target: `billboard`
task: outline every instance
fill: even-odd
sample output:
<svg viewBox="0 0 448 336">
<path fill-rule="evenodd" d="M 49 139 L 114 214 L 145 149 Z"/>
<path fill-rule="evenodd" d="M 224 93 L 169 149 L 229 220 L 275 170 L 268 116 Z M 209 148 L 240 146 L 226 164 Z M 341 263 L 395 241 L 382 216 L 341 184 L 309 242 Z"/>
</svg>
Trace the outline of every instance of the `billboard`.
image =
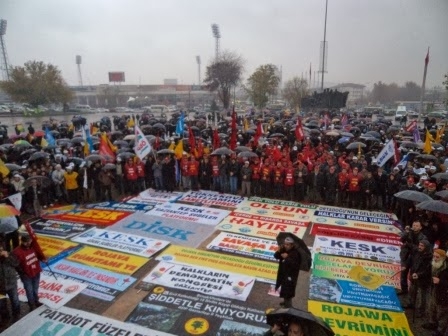
<svg viewBox="0 0 448 336">
<path fill-rule="evenodd" d="M 110 72 L 108 73 L 109 77 L 109 82 L 125 82 L 125 76 L 124 72 Z"/>
</svg>

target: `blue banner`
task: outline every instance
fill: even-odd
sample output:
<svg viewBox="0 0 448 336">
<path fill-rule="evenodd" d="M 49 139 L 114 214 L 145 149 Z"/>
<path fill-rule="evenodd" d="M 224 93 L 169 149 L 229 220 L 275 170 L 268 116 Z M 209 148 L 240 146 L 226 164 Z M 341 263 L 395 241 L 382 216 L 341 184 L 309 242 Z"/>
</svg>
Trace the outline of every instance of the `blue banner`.
<svg viewBox="0 0 448 336">
<path fill-rule="evenodd" d="M 114 202 L 100 202 L 102 203 L 97 203 L 84 205 L 84 208 L 90 209 L 105 210 L 115 210 L 133 212 L 144 212 L 152 210 L 155 206 L 155 204 L 148 203 L 144 204 L 134 204 Z"/>
</svg>

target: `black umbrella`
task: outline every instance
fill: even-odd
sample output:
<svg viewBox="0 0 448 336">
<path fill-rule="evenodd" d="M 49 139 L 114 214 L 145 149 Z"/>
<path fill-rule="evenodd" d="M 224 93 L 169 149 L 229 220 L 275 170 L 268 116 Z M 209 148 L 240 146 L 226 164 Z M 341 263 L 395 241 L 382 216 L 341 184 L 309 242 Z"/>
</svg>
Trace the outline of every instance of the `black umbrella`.
<svg viewBox="0 0 448 336">
<path fill-rule="evenodd" d="M 367 134 L 365 135 L 369 135 L 376 138 L 381 138 L 381 134 L 379 132 L 375 131 L 369 131 L 365 133 Z"/>
<path fill-rule="evenodd" d="M 82 158 L 76 157 L 70 157 L 66 160 L 68 160 L 68 162 L 72 162 L 76 165 L 80 166 L 83 162 L 85 162 Z"/>
<path fill-rule="evenodd" d="M 174 154 L 174 151 L 169 149 L 164 149 L 157 151 L 157 154 Z"/>
<path fill-rule="evenodd" d="M 419 148 L 419 145 L 417 143 L 409 141 L 403 141 L 400 145 L 401 147 L 408 148 Z"/>
<path fill-rule="evenodd" d="M 11 171 L 18 171 L 22 169 L 21 166 L 20 166 L 16 164 L 10 163 L 6 163 L 5 166 Z"/>
<path fill-rule="evenodd" d="M 96 154 L 95 154 L 93 154 L 88 156 L 84 159 L 87 161 L 101 161 L 105 159 L 100 155 Z"/>
<path fill-rule="evenodd" d="M 122 152 L 124 153 L 120 153 L 116 156 L 119 158 L 124 159 L 128 159 L 134 157 L 135 155 L 134 153 L 126 152 Z"/>
<path fill-rule="evenodd" d="M 153 128 L 157 128 L 161 130 L 165 131 L 166 129 L 164 125 L 160 123 L 157 123 L 153 125 Z"/>
<path fill-rule="evenodd" d="M 235 148 L 235 151 L 238 152 L 243 152 L 250 151 L 252 150 L 248 147 L 244 146 L 239 146 Z"/>
<path fill-rule="evenodd" d="M 243 151 L 245 152 L 240 152 L 238 155 L 238 157 L 253 158 L 258 158 L 258 155 L 255 153 L 251 151 Z"/>
<path fill-rule="evenodd" d="M 394 194 L 394 196 L 400 199 L 402 199 L 417 202 L 422 202 L 430 200 L 432 200 L 432 198 L 426 194 L 422 192 L 411 190 L 405 190 Z"/>
<path fill-rule="evenodd" d="M 430 200 L 417 204 L 416 208 L 420 209 L 430 211 L 443 214 L 448 214 L 448 203 L 438 200 Z"/>
<path fill-rule="evenodd" d="M 48 177 L 44 176 L 35 176 L 28 178 L 24 183 L 24 187 L 26 188 L 30 187 L 33 180 L 36 180 L 38 185 L 40 185 L 43 187 L 47 187 L 51 185 L 51 181 Z"/>
<path fill-rule="evenodd" d="M 74 144 L 80 144 L 84 142 L 85 141 L 84 138 L 80 137 L 75 137 L 71 139 L 71 142 Z"/>
<path fill-rule="evenodd" d="M 435 156 L 427 154 L 421 154 L 416 157 L 419 159 L 428 160 L 437 161 L 437 158 Z"/>
<path fill-rule="evenodd" d="M 36 151 L 37 153 L 37 149 L 33 148 L 31 149 L 30 149 L 23 151 L 20 155 L 22 156 L 31 155 L 35 153 Z"/>
<path fill-rule="evenodd" d="M 443 199 L 447 199 L 448 197 L 448 190 L 443 190 L 436 192 L 435 195 L 441 197 Z"/>
<path fill-rule="evenodd" d="M 358 149 L 359 147 L 363 148 L 367 145 L 361 142 L 354 142 L 347 145 L 346 149 Z"/>
<path fill-rule="evenodd" d="M 351 133 L 349 132 L 341 132 L 341 134 L 340 132 L 341 136 L 345 137 L 349 137 L 351 138 L 355 136 Z"/>
<path fill-rule="evenodd" d="M 278 245 L 282 245 L 287 237 L 289 237 L 293 239 L 301 257 L 301 259 L 300 270 L 307 271 L 309 271 L 311 264 L 307 261 L 311 260 L 311 253 L 309 249 L 303 240 L 292 233 L 286 232 L 281 232 L 277 235 L 276 240 L 278 244 Z"/>
<path fill-rule="evenodd" d="M 28 161 L 31 161 L 40 159 L 44 159 L 49 157 L 49 154 L 44 152 L 37 152 L 33 154 L 29 157 Z"/>
<path fill-rule="evenodd" d="M 116 165 L 112 163 L 108 163 L 104 165 L 103 169 L 106 170 L 112 170 L 116 169 Z"/>
<path fill-rule="evenodd" d="M 285 135 L 281 133 L 275 133 L 270 135 L 269 134 L 269 138 L 280 137 L 284 137 Z"/>
<path fill-rule="evenodd" d="M 268 324 L 272 326 L 272 325 L 276 324 L 282 327 L 282 331 L 286 333 L 289 323 L 296 322 L 302 326 L 305 335 L 310 336 L 332 336 L 336 334 L 332 330 L 323 320 L 309 312 L 304 311 L 296 308 L 280 308 L 270 313 L 266 314 L 266 319 Z"/>
<path fill-rule="evenodd" d="M 117 145 L 124 146 L 129 146 L 129 143 L 127 141 L 123 140 L 117 140 L 112 143 L 117 146 Z"/>
<path fill-rule="evenodd" d="M 448 173 L 437 173 L 433 175 L 430 177 L 437 179 L 448 180 Z"/>
<path fill-rule="evenodd" d="M 124 134 L 120 131 L 114 131 L 109 134 L 113 135 L 122 135 Z"/>
<path fill-rule="evenodd" d="M 229 155 L 234 154 L 234 152 L 228 148 L 226 147 L 222 147 L 215 150 L 210 154 L 213 155 Z"/>
</svg>

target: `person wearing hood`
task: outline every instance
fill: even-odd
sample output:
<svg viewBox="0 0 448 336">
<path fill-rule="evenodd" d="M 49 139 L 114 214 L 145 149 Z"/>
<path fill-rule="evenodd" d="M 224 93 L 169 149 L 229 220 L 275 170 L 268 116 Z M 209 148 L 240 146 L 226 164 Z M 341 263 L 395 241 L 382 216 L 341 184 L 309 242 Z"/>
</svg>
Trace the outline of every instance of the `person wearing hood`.
<svg viewBox="0 0 448 336">
<path fill-rule="evenodd" d="M 15 256 L 15 255 L 5 250 L 4 241 L 0 239 L 0 294 L 3 295 L 8 296 L 11 305 L 13 321 L 17 321 L 20 316 L 20 305 L 17 288 L 17 276 L 16 269 L 19 265 L 19 262 Z M 6 299 L 0 299 L 0 315 L 1 319 L 0 326 L 9 324 L 10 316 L 9 311 L 6 305 L 7 301 Z"/>
<path fill-rule="evenodd" d="M 427 299 L 432 280 L 431 266 L 431 262 L 433 258 L 433 252 L 430 244 L 428 240 L 424 239 L 419 242 L 417 250 L 412 254 L 411 259 L 410 273 L 411 285 L 409 293 L 409 304 L 404 306 L 404 308 L 411 308 L 416 309 L 416 317 L 424 317 L 427 310 Z"/>
</svg>

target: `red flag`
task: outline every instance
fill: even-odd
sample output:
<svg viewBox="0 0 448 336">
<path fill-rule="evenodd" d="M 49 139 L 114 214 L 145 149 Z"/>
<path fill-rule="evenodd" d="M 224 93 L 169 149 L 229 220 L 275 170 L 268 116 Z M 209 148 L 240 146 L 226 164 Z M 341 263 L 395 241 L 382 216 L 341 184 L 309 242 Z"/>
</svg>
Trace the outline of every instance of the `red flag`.
<svg viewBox="0 0 448 336">
<path fill-rule="evenodd" d="M 233 107 L 232 117 L 231 124 L 231 136 L 229 146 L 231 150 L 234 150 L 236 148 L 237 144 L 237 133 L 236 116 L 235 107 Z"/>
<path fill-rule="evenodd" d="M 259 121 L 257 125 L 256 131 L 254 137 L 254 142 L 255 146 L 259 146 L 258 145 L 259 138 L 263 135 L 262 123 Z"/>
<path fill-rule="evenodd" d="M 213 132 L 213 147 L 214 149 L 218 149 L 221 146 L 220 141 L 219 135 L 217 129 L 214 129 Z"/>
<path fill-rule="evenodd" d="M 190 154 L 194 155 L 196 147 L 195 137 L 190 125 L 188 127 L 189 136 Z"/>
<path fill-rule="evenodd" d="M 203 156 L 204 152 L 204 148 L 203 143 L 201 139 L 199 139 L 197 147 L 197 158 L 201 158 Z"/>
<path fill-rule="evenodd" d="M 425 61 L 425 66 L 427 66 L 429 62 L 429 48 L 428 46 L 427 56 L 426 54 Z"/>
<path fill-rule="evenodd" d="M 302 141 L 304 138 L 304 133 L 302 123 L 300 118 L 299 116 L 296 124 L 295 133 L 296 138 L 298 141 Z"/>
<path fill-rule="evenodd" d="M 272 156 L 276 163 L 278 161 L 282 158 L 282 155 L 278 147 L 276 146 L 274 146 L 274 148 L 272 152 Z"/>
<path fill-rule="evenodd" d="M 160 139 L 159 135 L 157 135 L 155 140 L 154 147 L 157 151 L 160 146 Z"/>
<path fill-rule="evenodd" d="M 400 151 L 398 148 L 397 142 L 394 140 L 393 139 L 394 143 L 394 164 L 396 165 L 400 162 L 401 158 Z"/>
<path fill-rule="evenodd" d="M 415 121 L 412 121 L 409 125 L 405 127 L 405 130 L 408 132 L 413 132 L 413 131 L 417 126 L 417 121 L 413 120 Z"/>
<path fill-rule="evenodd" d="M 38 239 L 36 235 L 33 230 L 28 221 L 25 221 L 24 225 L 28 233 L 32 240 L 32 242 L 31 244 L 35 251 L 39 256 L 42 259 L 46 259 L 46 258 L 38 242 Z"/>
<path fill-rule="evenodd" d="M 100 136 L 99 154 L 104 157 L 106 162 L 110 162 L 111 163 L 115 161 L 115 154 L 111 148 L 110 147 L 107 141 L 106 136 L 105 134 L 104 134 Z"/>
</svg>

